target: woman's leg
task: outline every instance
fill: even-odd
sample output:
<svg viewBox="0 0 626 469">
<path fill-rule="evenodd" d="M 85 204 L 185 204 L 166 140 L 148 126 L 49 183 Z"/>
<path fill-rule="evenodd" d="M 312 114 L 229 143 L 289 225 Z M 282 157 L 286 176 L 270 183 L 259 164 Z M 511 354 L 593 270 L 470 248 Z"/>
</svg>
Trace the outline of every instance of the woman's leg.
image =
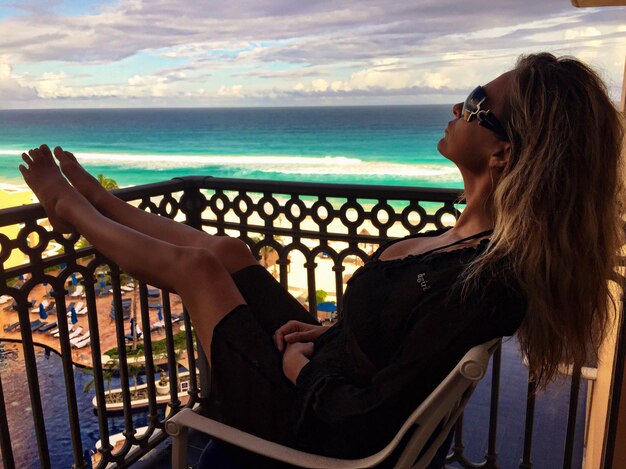
<svg viewBox="0 0 626 469">
<path fill-rule="evenodd" d="M 40 200 L 56 229 L 66 231 L 75 229 L 91 242 L 99 251 L 137 279 L 178 293 L 185 304 L 193 322 L 200 341 L 205 351 L 210 352 L 213 329 L 222 318 L 237 306 L 246 303 L 230 276 L 232 272 L 210 251 L 196 247 L 180 246 L 153 238 L 114 221 L 101 214 L 73 187 L 63 177 L 53 159 L 51 152 L 45 145 L 22 156 L 28 167 L 19 166 L 24 178 Z M 238 261 L 237 270 L 257 263 L 250 254 L 246 259 L 245 250 L 237 253 L 233 242 L 231 248 Z"/>
<path fill-rule="evenodd" d="M 62 171 L 75 188 L 97 209 L 105 216 L 121 224 L 141 232 L 149 236 L 180 246 L 191 246 L 210 250 L 223 262 L 228 263 L 230 255 L 229 246 L 229 237 L 209 235 L 205 232 L 174 221 L 166 217 L 159 216 L 134 207 L 115 196 L 101 186 L 96 179 L 85 170 L 76 159 L 73 154 L 56 147 L 54 153 L 59 162 Z M 251 253 L 249 258 L 253 259 Z"/>
</svg>

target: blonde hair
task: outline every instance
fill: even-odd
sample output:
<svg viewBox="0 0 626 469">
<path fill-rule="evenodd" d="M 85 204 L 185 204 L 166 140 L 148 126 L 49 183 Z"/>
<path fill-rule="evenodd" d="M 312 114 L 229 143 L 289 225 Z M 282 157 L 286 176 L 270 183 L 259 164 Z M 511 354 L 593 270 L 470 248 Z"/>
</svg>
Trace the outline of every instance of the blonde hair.
<svg viewBox="0 0 626 469">
<path fill-rule="evenodd" d="M 616 278 L 614 272 L 624 233 L 623 141 L 624 137 L 623 118 L 611 102 L 604 84 L 594 71 L 576 59 L 543 53 L 521 57 L 513 71 L 508 106 L 507 131 L 511 145 L 511 157 L 493 193 L 495 225 L 489 249 L 469 267 L 468 280 L 499 261 L 505 261 L 527 298 L 527 312 L 518 334 L 522 351 L 527 357 L 530 371 L 540 388 L 555 377 L 560 365 L 581 366 L 597 355 L 598 348 L 606 332 L 615 303 L 609 290 L 609 281 Z"/>
</svg>

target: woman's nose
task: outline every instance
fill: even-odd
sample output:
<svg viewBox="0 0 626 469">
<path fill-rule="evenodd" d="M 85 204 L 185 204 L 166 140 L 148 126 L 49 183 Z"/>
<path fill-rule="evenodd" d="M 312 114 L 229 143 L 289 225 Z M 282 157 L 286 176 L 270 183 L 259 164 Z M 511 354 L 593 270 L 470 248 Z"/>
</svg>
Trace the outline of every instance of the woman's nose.
<svg viewBox="0 0 626 469">
<path fill-rule="evenodd" d="M 452 111 L 454 115 L 456 118 L 460 118 L 461 116 L 462 111 L 463 103 L 458 103 L 454 105 L 453 106 Z"/>
</svg>

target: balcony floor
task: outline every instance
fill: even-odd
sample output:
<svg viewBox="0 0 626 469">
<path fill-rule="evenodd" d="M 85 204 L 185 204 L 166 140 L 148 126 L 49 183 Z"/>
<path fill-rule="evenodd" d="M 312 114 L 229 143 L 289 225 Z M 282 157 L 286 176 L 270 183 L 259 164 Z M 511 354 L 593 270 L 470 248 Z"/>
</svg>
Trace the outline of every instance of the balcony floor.
<svg viewBox="0 0 626 469">
<path fill-rule="evenodd" d="M 502 355 L 502 376 L 507 378 L 500 384 L 500 401 L 498 419 L 497 450 L 499 466 L 504 469 L 519 467 L 523 449 L 523 438 L 528 372 L 521 362 L 517 343 L 514 339 L 503 342 Z M 532 460 L 534 469 L 549 469 L 562 466 L 567 419 L 570 385 L 567 377 L 551 386 L 544 392 L 537 395 Z M 489 372 L 475 392 L 465 412 L 464 429 L 465 456 L 474 461 L 482 461 L 486 448 L 491 376 Z M 583 439 L 584 435 L 584 407 L 587 391 L 587 384 L 583 381 L 580 391 L 572 468 L 582 468 Z M 165 469 L 171 467 L 171 445 L 168 439 L 132 467 L 143 469 Z M 190 431 L 189 436 L 190 445 L 188 455 L 190 466 L 196 469 L 201 452 L 209 440 L 206 435 Z"/>
</svg>

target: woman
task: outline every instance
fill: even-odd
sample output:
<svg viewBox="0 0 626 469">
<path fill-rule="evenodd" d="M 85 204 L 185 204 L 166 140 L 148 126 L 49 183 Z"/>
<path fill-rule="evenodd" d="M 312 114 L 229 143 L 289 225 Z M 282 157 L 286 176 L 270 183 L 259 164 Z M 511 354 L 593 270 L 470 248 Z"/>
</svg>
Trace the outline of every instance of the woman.
<svg viewBox="0 0 626 469">
<path fill-rule="evenodd" d="M 578 61 L 541 54 L 521 58 L 515 68 L 469 94 L 465 103 L 457 104 L 437 150 L 457 165 L 463 176 L 467 205 L 453 228 L 411 236 L 385 245 L 352 277 L 345 295 L 343 319 L 331 329 L 323 328 L 259 265 L 243 242 L 229 237 L 213 237 L 183 225 L 137 210 L 108 193 L 79 165 L 73 155 L 57 147 L 55 153 L 67 184 L 46 145 L 22 155 L 28 167 L 20 166 L 24 178 L 39 198 L 57 231 L 79 231 L 108 258 L 140 280 L 177 292 L 183 299 L 204 349 L 212 355 L 212 414 L 230 424 L 272 440 L 331 455 L 353 458 L 373 453 L 386 444 L 413 407 L 431 391 L 469 348 L 492 338 L 518 333 L 523 353 L 527 355 L 531 371 L 541 386 L 551 379 L 561 363 L 580 365 L 596 351 L 607 324 L 610 307 L 608 285 L 621 241 L 622 189 L 621 166 L 622 124 L 599 77 Z"/>
</svg>

